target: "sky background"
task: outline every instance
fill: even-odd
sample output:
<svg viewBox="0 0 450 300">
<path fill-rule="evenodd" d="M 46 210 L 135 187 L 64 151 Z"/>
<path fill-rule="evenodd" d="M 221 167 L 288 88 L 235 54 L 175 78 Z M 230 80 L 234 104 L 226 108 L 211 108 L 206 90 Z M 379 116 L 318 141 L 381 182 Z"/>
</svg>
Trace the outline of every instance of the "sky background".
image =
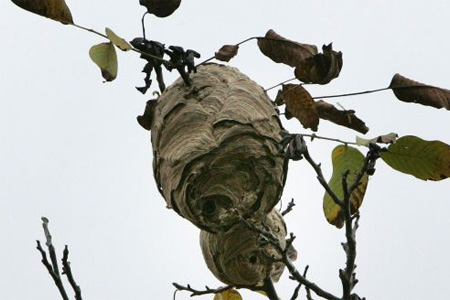
<svg viewBox="0 0 450 300">
<path fill-rule="evenodd" d="M 0 300 L 56 299 L 60 297 L 35 248 L 36 239 L 45 240 L 40 221 L 41 216 L 48 217 L 58 255 L 68 243 L 73 271 L 85 299 L 172 299 L 172 281 L 201 289 L 205 285 L 212 287 L 221 285 L 208 270 L 203 261 L 198 240 L 199 230 L 165 206 L 153 179 L 150 134 L 138 125 L 135 118 L 142 113 L 151 93 L 143 97 L 134 87 L 143 85 L 142 61 L 136 53 L 119 53 L 119 73 L 117 81 L 104 83 L 96 66 L 89 60 L 88 51 L 92 45 L 105 41 L 100 37 L 24 11 L 9 1 L 0 1 L 0 26 L 2 33 L 0 58 Z M 146 17 L 147 36 L 162 43 L 194 49 L 207 59 L 224 44 L 233 44 L 252 36 L 262 36 L 271 28 L 287 38 L 319 46 L 332 42 L 335 49 L 343 52 L 344 65 L 340 77 L 327 85 L 308 88 L 313 96 L 337 94 L 386 87 L 395 73 L 429 84 L 449 88 L 450 6 L 449 0 L 411 1 L 349 1 L 314 0 L 302 1 L 183 0 L 178 10 L 168 18 Z M 446 299 L 450 293 L 450 217 L 450 181 L 426 182 L 398 173 L 379 161 L 362 206 L 358 236 L 357 277 L 360 281 L 354 292 L 371 299 Z M 322 190 L 311 167 L 304 161 L 291 163 L 282 201 L 286 204 L 293 197 L 297 206 L 286 218 L 288 229 L 296 234 L 297 266 L 300 270 L 309 265 L 308 278 L 330 292 L 342 294 L 337 270 L 345 265 L 345 256 L 340 244 L 344 239 L 344 232 L 328 224 L 322 213 Z M 429 140 L 438 139 L 450 144 L 450 112 L 397 101 L 390 90 L 382 93 L 335 99 L 347 109 L 354 109 L 371 129 L 366 137 L 395 132 L 401 135 L 413 134 Z M 68 0 L 75 23 L 102 31 L 107 27 L 129 40 L 141 35 L 141 17 L 145 10 L 137 1 Z M 276 63 L 261 55 L 254 41 L 241 46 L 239 55 L 230 63 L 266 88 L 292 77 L 292 68 Z M 327 179 L 331 175 L 330 156 L 334 143 L 316 140 L 308 145 L 313 158 L 322 164 Z M 322 121 L 317 134 L 353 141 L 357 132 Z M 277 288 L 281 299 L 290 299 L 295 284 L 284 274 Z M 296 122 L 282 120 L 290 132 L 310 133 Z M 261 295 L 244 292 L 245 299 L 265 299 Z M 178 76 L 166 73 L 166 84 L 171 82 Z M 178 293 L 177 299 L 190 299 L 188 293 Z M 212 299 L 211 295 L 198 299 Z"/>
</svg>

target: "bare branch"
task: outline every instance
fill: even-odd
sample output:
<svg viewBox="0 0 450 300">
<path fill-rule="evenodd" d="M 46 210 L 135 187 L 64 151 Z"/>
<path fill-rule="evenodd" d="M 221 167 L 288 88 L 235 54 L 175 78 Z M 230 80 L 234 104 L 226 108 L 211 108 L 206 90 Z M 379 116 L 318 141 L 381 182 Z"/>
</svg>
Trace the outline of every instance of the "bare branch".
<svg viewBox="0 0 450 300">
<path fill-rule="evenodd" d="M 292 198 L 290 202 L 288 204 L 287 208 L 281 212 L 281 215 L 284 216 L 293 210 L 293 208 L 296 204 L 294 202 L 294 198 Z"/>
<path fill-rule="evenodd" d="M 52 243 L 52 237 L 48 228 L 49 219 L 42 217 L 42 224 L 46 238 L 46 244 L 48 248 L 50 258 L 52 263 L 49 262 L 45 251 L 41 246 L 40 241 L 37 241 L 37 249 L 41 254 L 42 258 L 42 262 L 50 274 L 56 285 L 60 293 L 63 300 L 69 300 L 60 276 L 59 271 L 58 264 L 56 256 L 55 249 Z"/>
<path fill-rule="evenodd" d="M 68 260 L 69 250 L 67 244 L 63 252 L 62 264 L 63 266 L 62 270 L 63 272 L 67 277 L 69 282 L 75 293 L 75 299 L 78 300 L 82 300 L 81 292 L 81 288 L 76 283 L 73 276 L 70 263 Z"/>
<path fill-rule="evenodd" d="M 297 299 L 299 292 L 300 288 L 302 287 L 302 283 L 299 283 L 295 289 L 293 295 L 292 294 L 291 300 L 293 300 Z M 303 278 L 304 276 L 306 279 L 306 275 L 309 268 L 309 265 L 307 265 L 304 270 L 303 274 Z"/>
<path fill-rule="evenodd" d="M 177 283 L 172 283 L 172 284 L 176 289 L 174 293 L 174 299 L 177 292 L 178 291 L 186 291 L 191 293 L 191 297 L 204 295 L 211 294 L 218 294 L 234 288 L 239 289 L 247 289 L 253 291 L 263 291 L 267 293 L 267 288 L 264 286 L 247 286 L 243 285 L 233 286 L 228 285 L 226 286 L 213 289 L 206 286 L 204 290 L 200 290 L 192 288 L 189 283 L 186 287 Z"/>
<path fill-rule="evenodd" d="M 344 203 L 343 202 L 334 192 L 328 184 L 322 172 L 320 164 L 316 164 L 312 158 L 311 157 L 308 150 L 306 149 L 304 153 L 304 157 L 313 168 L 317 174 L 317 178 L 319 182 L 330 196 L 335 203 L 341 207 L 343 207 Z"/>
<path fill-rule="evenodd" d="M 372 175 L 375 171 L 375 165 L 376 161 L 380 156 L 380 151 L 383 151 L 377 144 L 370 144 L 368 153 L 367 153 L 363 167 L 350 187 L 348 185 L 348 178 L 349 172 L 344 173 L 342 183 L 344 194 L 344 205 L 343 207 L 345 223 L 345 230 L 346 242 L 342 244 L 343 247 L 346 254 L 346 266 L 344 270 L 339 270 L 339 276 L 341 280 L 343 288 L 343 299 L 353 299 L 351 298 L 361 299 L 356 295 L 352 295 L 351 292 L 354 287 L 358 282 L 355 271 L 356 267 L 355 261 L 356 259 L 356 232 L 359 226 L 359 215 L 358 211 L 353 217 L 351 210 L 351 196 L 353 192 L 360 184 L 364 175 Z"/>
<path fill-rule="evenodd" d="M 293 263 L 289 257 L 288 253 L 289 247 L 292 243 L 295 237 L 291 232 L 291 237 L 287 241 L 286 248 L 283 248 L 277 239 L 269 232 L 263 230 L 257 227 L 253 224 L 242 218 L 241 223 L 245 225 L 248 229 L 253 230 L 259 233 L 266 238 L 267 241 L 272 245 L 273 245 L 281 257 L 280 259 L 276 259 L 276 261 L 280 261 L 285 264 L 286 267 L 289 271 L 293 280 L 295 280 L 311 290 L 319 296 L 329 300 L 341 300 L 339 298 L 321 288 L 314 283 L 308 280 L 300 273 L 298 271 Z"/>
</svg>

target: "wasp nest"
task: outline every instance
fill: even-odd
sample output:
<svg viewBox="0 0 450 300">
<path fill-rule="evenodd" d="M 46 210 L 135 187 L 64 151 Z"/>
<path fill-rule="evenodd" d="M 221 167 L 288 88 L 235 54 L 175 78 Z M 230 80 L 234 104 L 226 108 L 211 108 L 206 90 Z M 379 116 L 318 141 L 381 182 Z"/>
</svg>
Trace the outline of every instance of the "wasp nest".
<svg viewBox="0 0 450 300">
<path fill-rule="evenodd" d="M 190 75 L 192 86 L 187 86 L 180 78 L 159 97 L 155 110 L 152 125 L 152 143 L 154 151 L 154 173 L 156 181 L 166 201 L 168 206 L 200 228 L 213 232 L 223 231 L 234 225 L 233 216 L 262 218 L 271 211 L 280 198 L 285 180 L 287 163 L 279 148 L 282 129 L 277 111 L 262 88 L 236 69 L 214 64 L 199 67 L 197 72 Z"/>
<path fill-rule="evenodd" d="M 272 243 L 269 242 L 261 233 L 254 229 L 250 229 L 243 224 L 239 223 L 226 232 L 212 233 L 202 230 L 200 236 L 200 241 L 201 247 L 206 264 L 213 274 L 221 281 L 229 285 L 249 285 L 254 286 L 262 283 L 265 278 L 270 278 L 275 282 L 279 280 L 284 268 L 284 263 L 273 261 L 280 258 L 280 254 Z M 283 219 L 280 213 L 275 209 L 260 221 L 253 221 L 249 220 L 255 228 L 273 237 L 283 249 L 286 247 L 286 227 Z M 296 252 L 292 247 L 289 252 L 292 259 L 295 259 Z"/>
</svg>

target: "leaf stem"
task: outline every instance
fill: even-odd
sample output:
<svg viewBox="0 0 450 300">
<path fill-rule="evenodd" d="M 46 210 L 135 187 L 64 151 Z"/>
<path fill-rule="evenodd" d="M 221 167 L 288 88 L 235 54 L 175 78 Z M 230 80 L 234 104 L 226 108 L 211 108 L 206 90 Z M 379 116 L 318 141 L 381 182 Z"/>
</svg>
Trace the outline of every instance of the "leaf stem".
<svg viewBox="0 0 450 300">
<path fill-rule="evenodd" d="M 108 37 L 106 35 L 99 32 L 93 29 L 88 28 L 74 23 L 73 24 L 69 24 L 77 28 L 93 33 L 98 35 L 104 38 L 108 39 Z"/>
<path fill-rule="evenodd" d="M 315 96 L 311 98 L 315 99 L 319 99 L 335 98 L 340 97 L 353 96 L 372 93 L 379 92 L 391 89 L 391 87 L 384 87 L 386 88 L 382 88 L 371 90 L 370 90 L 359 92 L 348 93 L 335 95 L 321 96 Z"/>
<path fill-rule="evenodd" d="M 238 46 L 247 42 L 255 39 L 259 39 L 263 37 L 259 37 L 256 36 L 252 37 L 251 37 L 244 40 L 234 45 Z M 203 65 L 214 59 L 215 59 L 215 55 L 211 57 L 196 65 L 196 67 L 201 66 L 199 65 Z"/>
<path fill-rule="evenodd" d="M 302 134 L 302 136 L 309 137 L 310 137 L 312 142 L 314 139 L 318 139 L 330 141 L 341 143 L 345 145 L 353 145 L 360 146 L 355 142 L 351 142 L 345 141 L 338 139 L 326 137 L 315 135 L 317 134 Z"/>
<path fill-rule="evenodd" d="M 108 36 L 97 31 L 93 29 L 88 28 L 77 24 L 72 23 L 74 24 L 69 24 L 77 28 L 93 33 L 102 37 L 109 40 Z M 136 47 L 132 47 L 131 50 L 138 53 L 146 56 L 156 60 L 163 61 L 167 61 L 157 56 L 147 53 L 135 48 Z"/>
<path fill-rule="evenodd" d="M 295 78 L 291 78 L 277 84 L 271 87 L 264 90 L 266 92 L 275 88 L 286 83 L 296 80 L 298 78 L 293 77 Z M 303 85 L 302 83 L 301 85 Z"/>
</svg>

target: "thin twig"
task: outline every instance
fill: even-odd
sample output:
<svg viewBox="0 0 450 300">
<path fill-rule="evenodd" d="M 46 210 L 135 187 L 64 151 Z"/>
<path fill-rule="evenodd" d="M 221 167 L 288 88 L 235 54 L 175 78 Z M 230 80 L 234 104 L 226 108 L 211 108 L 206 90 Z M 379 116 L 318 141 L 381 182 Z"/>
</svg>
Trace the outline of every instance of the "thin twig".
<svg viewBox="0 0 450 300">
<path fill-rule="evenodd" d="M 108 36 L 97 31 L 93 29 L 88 28 L 77 24 L 69 24 L 77 28 L 93 33 L 102 37 L 109 40 Z M 160 57 L 149 54 L 133 47 L 130 50 L 146 56 L 156 60 L 164 62 L 168 62 Z"/>
<path fill-rule="evenodd" d="M 275 88 L 284 84 L 292 81 L 297 80 L 297 78 L 293 77 L 295 78 L 291 78 L 279 83 L 264 90 L 266 92 Z M 299 85 L 304 85 L 303 83 Z"/>
<path fill-rule="evenodd" d="M 287 243 L 286 248 L 283 248 L 277 239 L 269 232 L 263 230 L 257 227 L 253 224 L 246 220 L 247 219 L 242 218 L 241 223 L 249 229 L 259 233 L 266 238 L 269 243 L 274 246 L 277 251 L 281 257 L 280 259 L 277 259 L 277 261 L 281 261 L 286 267 L 291 275 L 292 278 L 306 287 L 310 289 L 319 296 L 329 300 L 341 300 L 341 299 L 326 291 L 321 288 L 314 283 L 308 280 L 297 270 L 295 266 L 292 262 L 288 255 L 289 245 L 296 238 L 292 233 L 291 235 L 290 242 Z"/>
<path fill-rule="evenodd" d="M 436 88 L 436 87 L 428 85 L 409 85 L 405 86 L 401 86 L 395 87 L 390 86 L 383 88 L 358 92 L 347 93 L 335 95 L 321 96 L 314 96 L 311 98 L 316 99 L 323 99 L 332 98 L 343 97 L 360 95 L 373 93 L 380 92 L 392 89 L 399 89 L 420 88 Z"/>
<path fill-rule="evenodd" d="M 143 38 L 146 39 L 146 33 L 145 22 L 145 18 L 148 13 L 148 11 L 146 11 L 143 15 L 141 21 L 142 28 L 143 34 Z"/>
<path fill-rule="evenodd" d="M 299 291 L 302 286 L 302 283 L 299 283 L 295 289 L 293 294 L 291 298 L 291 300 L 293 300 L 297 299 L 298 295 L 299 295 Z M 304 276 L 306 279 L 307 272 L 309 268 L 309 265 L 307 265 L 304 270 L 303 274 L 303 278 Z"/>
<path fill-rule="evenodd" d="M 344 204 L 343 208 L 344 213 L 346 242 L 342 244 L 343 247 L 346 254 L 346 266 L 344 270 L 340 269 L 339 274 L 343 288 L 343 299 L 350 299 L 352 290 L 358 282 L 355 271 L 356 267 L 355 261 L 356 259 L 356 232 L 359 226 L 359 215 L 358 211 L 353 217 L 351 207 L 351 195 L 361 184 L 364 176 L 373 174 L 376 161 L 380 156 L 380 151 L 382 150 L 377 144 L 369 144 L 369 150 L 365 158 L 364 164 L 349 188 L 348 183 L 349 170 L 343 174 L 342 185 L 344 193 Z"/>
<path fill-rule="evenodd" d="M 259 37 L 252 37 L 248 38 L 234 45 L 237 46 L 238 46 L 251 40 L 261 38 Z M 215 59 L 215 55 L 211 57 L 210 57 L 202 62 L 196 65 L 196 67 L 201 66 L 199 65 L 203 65 L 209 62 L 210 61 Z"/>
<path fill-rule="evenodd" d="M 321 136 L 319 136 L 313 133 L 314 134 L 302 134 L 303 136 L 310 137 L 312 142 L 314 139 L 318 139 L 330 141 L 341 143 L 345 145 L 355 145 L 360 146 L 355 142 L 343 141 L 343 140 L 332 138 Z"/>
<path fill-rule="evenodd" d="M 270 277 L 264 279 L 263 284 L 264 291 L 269 299 L 272 300 L 280 300 L 280 298 L 278 296 L 272 281 Z"/>
<path fill-rule="evenodd" d="M 294 202 L 294 198 L 292 198 L 290 202 L 288 204 L 287 208 L 281 212 L 281 215 L 284 216 L 286 215 L 293 210 L 293 208 L 296 204 Z"/>
<path fill-rule="evenodd" d="M 350 295 L 352 290 L 357 282 L 355 271 L 356 265 L 355 266 L 356 254 L 356 232 L 357 226 L 353 227 L 353 221 L 351 211 L 351 197 L 353 190 L 348 189 L 348 176 L 350 172 L 346 171 L 343 175 L 342 180 L 342 184 L 344 196 L 344 205 L 342 208 L 344 212 L 345 228 L 346 243 L 343 243 L 342 245 L 346 254 L 346 266 L 344 270 L 339 270 L 339 275 L 341 279 L 343 288 L 343 299 L 350 299 Z M 361 183 L 362 176 L 357 176 L 354 185 L 357 186 Z"/>
<path fill-rule="evenodd" d="M 332 199 L 338 206 L 343 207 L 344 203 L 343 202 L 336 194 L 331 188 L 326 181 L 322 172 L 320 164 L 316 164 L 312 158 L 311 157 L 308 150 L 306 150 L 304 154 L 305 158 L 315 171 L 317 175 L 317 178 L 319 182 L 330 196 Z"/>
<path fill-rule="evenodd" d="M 384 88 L 370 90 L 359 92 L 348 93 L 335 95 L 321 96 L 314 96 L 311 98 L 316 99 L 321 99 L 332 98 L 343 97 L 360 95 L 374 93 L 383 91 L 391 89 L 391 87 L 386 87 Z"/>
<path fill-rule="evenodd" d="M 48 219 L 42 216 L 42 224 L 46 238 L 46 244 L 48 248 L 50 258 L 52 263 L 49 262 L 45 251 L 41 246 L 40 241 L 37 241 L 37 250 L 41 253 L 42 259 L 41 261 L 44 265 L 48 271 L 58 289 L 63 300 L 69 300 L 63 284 L 59 273 L 57 260 L 56 257 L 55 249 L 52 243 L 52 238 L 48 228 Z"/>
<path fill-rule="evenodd" d="M 82 300 L 81 291 L 81 289 L 79 285 L 77 285 L 73 276 L 70 263 L 68 260 L 69 250 L 68 251 L 68 247 L 66 244 L 63 254 L 62 262 L 63 268 L 62 267 L 63 272 L 67 277 L 69 282 L 75 293 L 75 299 L 78 300 Z"/>
<path fill-rule="evenodd" d="M 306 296 L 307 300 L 313 300 L 310 289 L 307 287 L 306 288 Z"/>
<path fill-rule="evenodd" d="M 233 286 L 227 286 L 214 289 L 208 288 L 210 287 L 205 287 L 205 290 L 199 290 L 192 288 L 189 284 L 186 286 L 181 285 L 177 283 L 172 283 L 173 286 L 179 291 L 186 291 L 191 292 L 191 297 L 209 294 L 217 294 L 229 290 L 233 288 Z"/>
<path fill-rule="evenodd" d="M 240 285 L 234 286 L 228 285 L 226 286 L 213 289 L 206 286 L 204 290 L 200 290 L 192 288 L 189 283 L 186 287 L 177 283 L 172 283 L 172 284 L 176 289 L 174 295 L 174 300 L 177 291 L 186 291 L 191 293 L 191 297 L 204 295 L 211 294 L 218 294 L 234 288 L 239 289 L 248 289 L 252 291 L 262 291 L 266 292 L 266 288 L 263 286 L 254 286 Z"/>
<path fill-rule="evenodd" d="M 43 223 L 42 224 L 46 239 L 46 245 L 49 249 L 49 253 L 53 269 L 53 271 L 57 277 L 60 277 L 59 268 L 57 260 L 56 253 L 55 249 L 52 243 L 52 237 L 48 228 L 48 225 L 49 221 L 47 218 L 43 217 L 41 219 Z"/>
<path fill-rule="evenodd" d="M 93 29 L 88 28 L 74 23 L 71 23 L 73 24 L 69 24 L 77 28 L 93 33 L 98 35 L 104 38 L 109 39 L 106 35 L 99 32 Z"/>
</svg>

